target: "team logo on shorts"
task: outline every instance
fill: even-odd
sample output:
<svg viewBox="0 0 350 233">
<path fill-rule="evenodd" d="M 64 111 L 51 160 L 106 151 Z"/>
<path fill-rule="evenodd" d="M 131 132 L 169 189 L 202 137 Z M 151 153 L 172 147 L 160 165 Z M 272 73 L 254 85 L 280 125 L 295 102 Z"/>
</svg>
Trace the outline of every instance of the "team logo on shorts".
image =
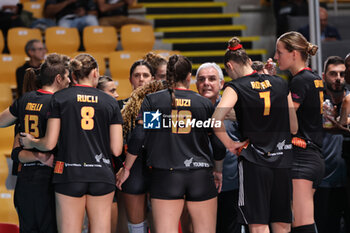
<svg viewBox="0 0 350 233">
<path fill-rule="evenodd" d="M 148 112 L 144 112 L 143 116 L 143 120 L 144 124 L 143 125 L 144 129 L 160 129 L 161 125 L 161 114 L 158 109 L 155 113 L 155 111 Z"/>
</svg>

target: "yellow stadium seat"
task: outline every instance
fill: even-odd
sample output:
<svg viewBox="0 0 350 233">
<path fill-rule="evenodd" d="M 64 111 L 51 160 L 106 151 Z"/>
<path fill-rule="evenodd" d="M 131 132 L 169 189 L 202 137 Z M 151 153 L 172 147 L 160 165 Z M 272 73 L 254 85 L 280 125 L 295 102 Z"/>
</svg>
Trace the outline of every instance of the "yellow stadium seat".
<svg viewBox="0 0 350 233">
<path fill-rule="evenodd" d="M 4 48 L 4 39 L 2 31 L 0 31 L 0 52 L 1 54 Z"/>
<path fill-rule="evenodd" d="M 23 2 L 23 10 L 25 10 L 32 13 L 34 18 L 43 18 L 43 12 L 45 1 L 26 1 L 28 2 Z"/>
<path fill-rule="evenodd" d="M 115 51 L 117 52 L 110 53 L 109 56 L 109 67 L 111 74 L 111 75 L 114 80 L 125 79 L 129 79 L 129 73 L 131 65 L 136 61 L 140 59 L 146 54 L 141 52 L 120 51 Z"/>
<path fill-rule="evenodd" d="M 95 58 L 97 62 L 99 67 L 99 71 L 100 75 L 104 75 L 106 70 L 106 57 L 108 57 L 105 53 L 87 52 L 76 52 L 67 56 L 71 56 L 69 57 L 73 58 L 78 55 L 82 53 L 86 53 L 89 54 Z"/>
<path fill-rule="evenodd" d="M 25 63 L 25 59 L 26 57 L 22 55 L 14 55 L 4 54 L 0 54 L 0 83 L 7 83 L 16 87 L 17 83 L 16 82 L 16 69 L 20 66 L 21 66 Z"/>
<path fill-rule="evenodd" d="M 50 27 L 46 29 L 45 34 L 46 42 L 45 42 L 49 53 L 55 53 L 53 52 L 64 54 L 71 54 L 78 51 L 80 43 L 80 39 L 79 35 L 78 30 L 77 28 L 52 27 L 51 27 Z"/>
<path fill-rule="evenodd" d="M 118 42 L 117 32 L 115 28 L 116 27 L 108 26 L 88 26 L 84 28 L 83 33 L 83 41 L 86 52 L 87 52 L 110 53 L 116 50 Z"/>
<path fill-rule="evenodd" d="M 8 190 L 5 185 L 6 180 L 9 174 L 8 164 L 6 159 L 5 154 L 9 154 L 11 153 L 14 137 L 14 126 L 9 127 L 0 129 L 0 207 L 1 205 L 0 212 L 0 222 L 5 223 L 10 223 L 18 225 L 18 219 L 16 211 L 14 207 L 13 201 L 14 191 L 12 190 Z"/>
<path fill-rule="evenodd" d="M 42 41 L 42 38 L 41 33 L 39 29 L 33 29 L 21 27 L 16 27 L 18 28 L 13 28 L 9 29 L 7 39 L 8 43 L 8 47 L 11 55 L 13 54 L 26 55 L 25 50 L 25 46 L 28 41 L 33 39 L 37 39 L 41 41 Z"/>
<path fill-rule="evenodd" d="M 0 112 L 1 112 L 11 105 L 13 101 L 12 94 L 11 85 L 6 83 L 2 83 L 0 86 Z"/>
<path fill-rule="evenodd" d="M 121 31 L 120 33 L 123 50 L 132 51 L 148 52 L 152 50 L 155 42 L 155 39 L 153 27 L 149 25 L 140 25 L 128 24 L 130 25 L 125 25 L 121 27 Z"/>
<path fill-rule="evenodd" d="M 129 98 L 132 91 L 131 83 L 130 83 L 129 79 L 118 79 L 120 80 L 115 81 L 117 88 L 117 92 L 119 96 L 118 98 L 119 100 Z"/>
</svg>

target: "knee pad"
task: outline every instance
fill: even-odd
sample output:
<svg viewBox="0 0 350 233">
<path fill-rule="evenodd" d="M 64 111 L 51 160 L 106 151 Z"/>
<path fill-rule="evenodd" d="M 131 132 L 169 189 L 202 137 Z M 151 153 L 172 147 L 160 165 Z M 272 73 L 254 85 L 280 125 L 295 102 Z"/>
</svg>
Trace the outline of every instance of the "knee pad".
<svg viewBox="0 0 350 233">
<path fill-rule="evenodd" d="M 304 225 L 297 227 L 292 227 L 291 233 L 316 233 L 318 232 L 315 224 L 312 224 L 308 225 Z"/>
<path fill-rule="evenodd" d="M 128 223 L 128 227 L 129 233 L 147 233 L 147 221 L 143 221 L 143 222 L 137 224 L 133 224 L 129 222 Z"/>
</svg>

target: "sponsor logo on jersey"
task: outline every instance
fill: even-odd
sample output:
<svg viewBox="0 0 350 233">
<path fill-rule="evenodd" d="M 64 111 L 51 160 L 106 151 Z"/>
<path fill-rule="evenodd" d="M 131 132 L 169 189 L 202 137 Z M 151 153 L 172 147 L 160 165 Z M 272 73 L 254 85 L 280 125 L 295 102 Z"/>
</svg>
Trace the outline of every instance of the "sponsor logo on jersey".
<svg viewBox="0 0 350 233">
<path fill-rule="evenodd" d="M 286 144 L 284 139 L 283 141 L 278 143 L 277 145 L 277 149 L 280 150 L 288 150 L 292 149 L 292 144 Z"/>
<path fill-rule="evenodd" d="M 143 125 L 145 129 L 160 129 L 161 125 L 161 114 L 158 109 L 157 111 L 144 112 L 143 115 L 143 120 L 144 124 Z"/>
<path fill-rule="evenodd" d="M 103 154 L 102 153 L 98 155 L 95 155 L 95 158 L 96 162 L 100 163 L 100 162 L 102 158 L 102 162 L 106 164 L 110 164 L 110 160 L 103 157 Z"/>
<path fill-rule="evenodd" d="M 208 163 L 204 162 L 193 162 L 193 157 L 189 158 L 191 159 L 186 159 L 184 162 L 185 167 L 191 167 L 191 165 L 194 167 L 209 167 L 210 165 Z"/>
<path fill-rule="evenodd" d="M 192 158 L 185 160 L 184 163 L 185 167 L 190 167 L 193 160 L 193 156 Z"/>
<path fill-rule="evenodd" d="M 300 98 L 296 93 L 292 93 L 292 98 L 295 99 L 300 99 Z"/>
<path fill-rule="evenodd" d="M 54 169 L 54 173 L 58 174 L 62 174 L 63 173 L 64 163 L 65 162 L 60 161 L 56 161 L 55 167 Z"/>
</svg>

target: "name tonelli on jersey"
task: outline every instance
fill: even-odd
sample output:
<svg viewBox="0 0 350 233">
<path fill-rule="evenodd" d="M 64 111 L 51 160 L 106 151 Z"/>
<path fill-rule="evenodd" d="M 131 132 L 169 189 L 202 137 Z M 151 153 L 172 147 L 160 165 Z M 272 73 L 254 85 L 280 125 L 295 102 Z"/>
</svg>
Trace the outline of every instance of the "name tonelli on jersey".
<svg viewBox="0 0 350 233">
<path fill-rule="evenodd" d="M 98 103 L 98 96 L 88 95 L 77 94 L 77 102 L 81 102 L 94 103 Z"/>
</svg>

